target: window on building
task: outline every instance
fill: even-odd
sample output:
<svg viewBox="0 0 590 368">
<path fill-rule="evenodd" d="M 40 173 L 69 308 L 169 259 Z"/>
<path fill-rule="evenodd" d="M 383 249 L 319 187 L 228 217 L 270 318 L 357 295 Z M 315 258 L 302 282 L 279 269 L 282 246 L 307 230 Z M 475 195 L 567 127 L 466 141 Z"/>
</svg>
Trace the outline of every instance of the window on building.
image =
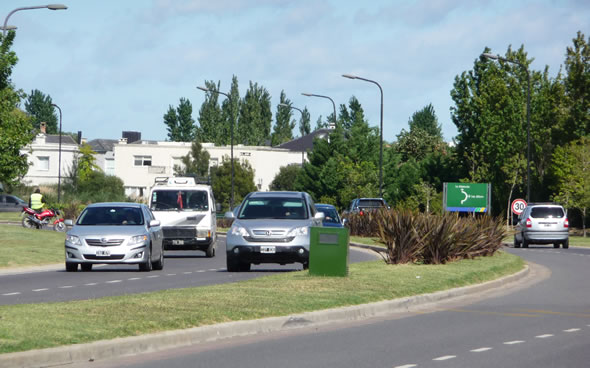
<svg viewBox="0 0 590 368">
<path fill-rule="evenodd" d="M 38 161 L 38 170 L 44 171 L 48 171 L 49 169 L 49 156 L 39 156 L 37 157 Z"/>
<path fill-rule="evenodd" d="M 152 164 L 152 156 L 134 156 L 134 165 L 137 166 L 151 166 Z"/>
<path fill-rule="evenodd" d="M 105 159 L 105 174 L 108 175 L 115 175 L 115 163 L 114 159 Z"/>
</svg>

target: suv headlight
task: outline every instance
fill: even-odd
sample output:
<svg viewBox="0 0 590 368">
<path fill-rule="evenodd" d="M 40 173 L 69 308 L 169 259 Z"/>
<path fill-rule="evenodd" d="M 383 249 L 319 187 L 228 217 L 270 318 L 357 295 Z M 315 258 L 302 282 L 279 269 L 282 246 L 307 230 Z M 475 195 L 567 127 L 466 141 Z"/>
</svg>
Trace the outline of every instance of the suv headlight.
<svg viewBox="0 0 590 368">
<path fill-rule="evenodd" d="M 147 242 L 148 238 L 147 235 L 137 235 L 139 236 L 135 236 L 131 237 L 128 243 L 128 245 L 135 245 Z"/>
<path fill-rule="evenodd" d="M 249 234 L 247 230 L 243 227 L 236 225 L 235 225 L 231 227 L 231 235 L 233 235 L 245 237 L 249 236 Z"/>
<path fill-rule="evenodd" d="M 309 227 L 305 226 L 304 227 L 300 227 L 292 229 L 287 235 L 287 237 L 304 236 L 308 235 L 309 231 Z"/>
<path fill-rule="evenodd" d="M 66 235 L 66 242 L 68 242 L 73 245 L 80 246 L 81 244 L 80 239 L 79 237 L 74 235 L 68 235 L 70 234 Z"/>
</svg>

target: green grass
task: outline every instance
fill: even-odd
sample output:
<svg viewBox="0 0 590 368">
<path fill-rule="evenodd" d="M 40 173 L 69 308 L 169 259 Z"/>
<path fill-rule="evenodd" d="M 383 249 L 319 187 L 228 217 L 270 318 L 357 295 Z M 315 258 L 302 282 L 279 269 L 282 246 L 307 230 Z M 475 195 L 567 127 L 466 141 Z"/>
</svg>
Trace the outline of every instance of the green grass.
<svg viewBox="0 0 590 368">
<path fill-rule="evenodd" d="M 385 244 L 384 244 L 380 242 L 378 237 L 374 237 L 370 238 L 357 236 L 350 236 L 350 242 L 354 243 L 358 243 L 366 245 L 376 246 L 381 247 L 385 247 Z"/>
<path fill-rule="evenodd" d="M 6 268 L 52 264 L 64 262 L 64 246 L 65 234 L 46 230 L 26 229 L 19 225 L 0 225 L 0 268 Z"/>
<path fill-rule="evenodd" d="M 22 212 L 0 212 L 0 221 L 9 221 L 20 222 L 22 218 L 21 217 Z"/>
<path fill-rule="evenodd" d="M 67 302 L 0 306 L 0 353 L 15 352 L 138 335 L 176 329 L 182 329 L 224 322 L 295 314 L 304 312 L 385 300 L 442 290 L 490 280 L 522 269 L 523 261 L 518 257 L 499 251 L 495 256 L 457 262 L 445 265 L 387 265 L 381 261 L 349 264 L 349 277 L 312 277 L 306 271 L 284 273 L 236 283 L 185 289 L 175 289 L 149 293 Z"/>
</svg>

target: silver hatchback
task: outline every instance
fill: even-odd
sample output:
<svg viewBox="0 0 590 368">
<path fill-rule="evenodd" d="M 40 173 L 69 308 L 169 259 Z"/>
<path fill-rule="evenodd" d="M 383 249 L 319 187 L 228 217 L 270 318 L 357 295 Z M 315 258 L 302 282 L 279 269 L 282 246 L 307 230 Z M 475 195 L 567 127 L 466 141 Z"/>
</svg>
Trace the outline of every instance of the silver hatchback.
<svg viewBox="0 0 590 368">
<path fill-rule="evenodd" d="M 138 264 L 141 271 L 162 270 L 164 263 L 162 243 L 163 235 L 159 220 L 155 219 L 149 208 L 145 204 L 131 203 L 98 203 L 87 206 L 74 224 L 71 220 L 66 220 L 66 225 L 73 226 L 66 234 L 65 247 L 65 262 L 66 272 L 76 272 L 80 264 L 82 271 L 91 271 L 93 264 Z"/>
<path fill-rule="evenodd" d="M 517 248 L 521 246 L 526 249 L 529 244 L 553 244 L 555 248 L 559 248 L 560 244 L 564 248 L 569 248 L 569 224 L 566 212 L 562 206 L 558 204 L 548 203 L 529 203 L 519 218 L 514 237 L 514 246 Z"/>
</svg>

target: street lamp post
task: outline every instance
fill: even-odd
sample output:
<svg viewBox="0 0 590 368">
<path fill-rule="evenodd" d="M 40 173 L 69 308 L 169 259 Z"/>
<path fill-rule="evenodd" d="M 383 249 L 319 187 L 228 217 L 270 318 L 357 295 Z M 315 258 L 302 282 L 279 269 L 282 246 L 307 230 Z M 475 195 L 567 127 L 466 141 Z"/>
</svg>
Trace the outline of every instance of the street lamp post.
<svg viewBox="0 0 590 368">
<path fill-rule="evenodd" d="M 61 188 L 61 154 L 62 148 L 61 150 L 62 142 L 62 113 L 61 109 L 58 105 L 54 104 L 52 104 L 52 106 L 57 108 L 59 112 L 59 133 L 58 164 L 58 198 L 57 200 L 59 204 L 60 202 Z"/>
<path fill-rule="evenodd" d="M 334 103 L 333 99 L 328 96 L 321 95 L 315 94 L 306 93 L 302 93 L 302 95 L 309 97 L 316 97 L 325 98 L 330 100 L 333 106 L 334 116 L 333 114 L 334 120 L 334 126 L 336 126 L 336 120 L 337 120 L 335 103 Z"/>
<path fill-rule="evenodd" d="M 231 183 L 230 206 L 230 211 L 233 210 L 234 198 L 234 162 L 233 155 L 234 137 L 234 133 L 235 117 L 232 111 L 232 119 L 230 127 L 230 149 L 231 171 Z M 215 90 L 211 90 L 207 88 L 201 86 L 197 86 L 197 89 L 210 93 L 215 93 L 224 95 L 229 100 L 230 104 L 230 109 L 232 100 L 230 94 L 222 92 Z"/>
<path fill-rule="evenodd" d="M 3 36 L 5 32 L 5 31 L 14 30 L 18 29 L 17 28 L 17 27 L 12 25 L 8 25 L 6 26 L 2 26 L 0 29 L 4 30 L 3 31 Z"/>
<path fill-rule="evenodd" d="M 11 15 L 18 11 L 26 10 L 41 9 L 60 10 L 64 10 L 68 7 L 62 4 L 48 4 L 50 5 L 33 6 L 27 7 L 23 7 L 15 9 L 10 12 L 5 19 L 3 26 L 3 36 L 5 36 L 7 28 L 7 22 Z"/>
<path fill-rule="evenodd" d="M 527 130 L 527 188 L 526 199 L 527 203 L 530 202 L 530 194 L 531 190 L 530 181 L 531 176 L 530 161 L 530 109 L 531 87 L 531 79 L 529 70 L 527 65 L 521 63 L 515 60 L 507 59 L 498 55 L 487 53 L 483 53 L 482 56 L 494 60 L 499 60 L 517 65 L 524 69 L 527 75 L 527 97 L 526 108 Z"/>
<path fill-rule="evenodd" d="M 343 74 L 342 76 L 349 79 L 356 79 L 372 83 L 378 86 L 380 91 L 381 96 L 380 105 L 380 142 L 379 165 L 379 189 L 380 197 L 383 197 L 383 182 L 382 178 L 383 158 L 383 92 L 382 88 L 378 82 L 368 79 L 353 75 L 347 74 Z"/>
<path fill-rule="evenodd" d="M 296 107 L 292 106 L 288 104 L 282 103 L 277 104 L 280 106 L 286 107 L 290 109 L 294 109 L 300 112 L 302 117 L 303 120 L 304 118 L 304 112 L 300 109 Z M 304 158 L 305 148 L 303 148 L 302 151 L 302 168 L 304 164 Z"/>
</svg>

